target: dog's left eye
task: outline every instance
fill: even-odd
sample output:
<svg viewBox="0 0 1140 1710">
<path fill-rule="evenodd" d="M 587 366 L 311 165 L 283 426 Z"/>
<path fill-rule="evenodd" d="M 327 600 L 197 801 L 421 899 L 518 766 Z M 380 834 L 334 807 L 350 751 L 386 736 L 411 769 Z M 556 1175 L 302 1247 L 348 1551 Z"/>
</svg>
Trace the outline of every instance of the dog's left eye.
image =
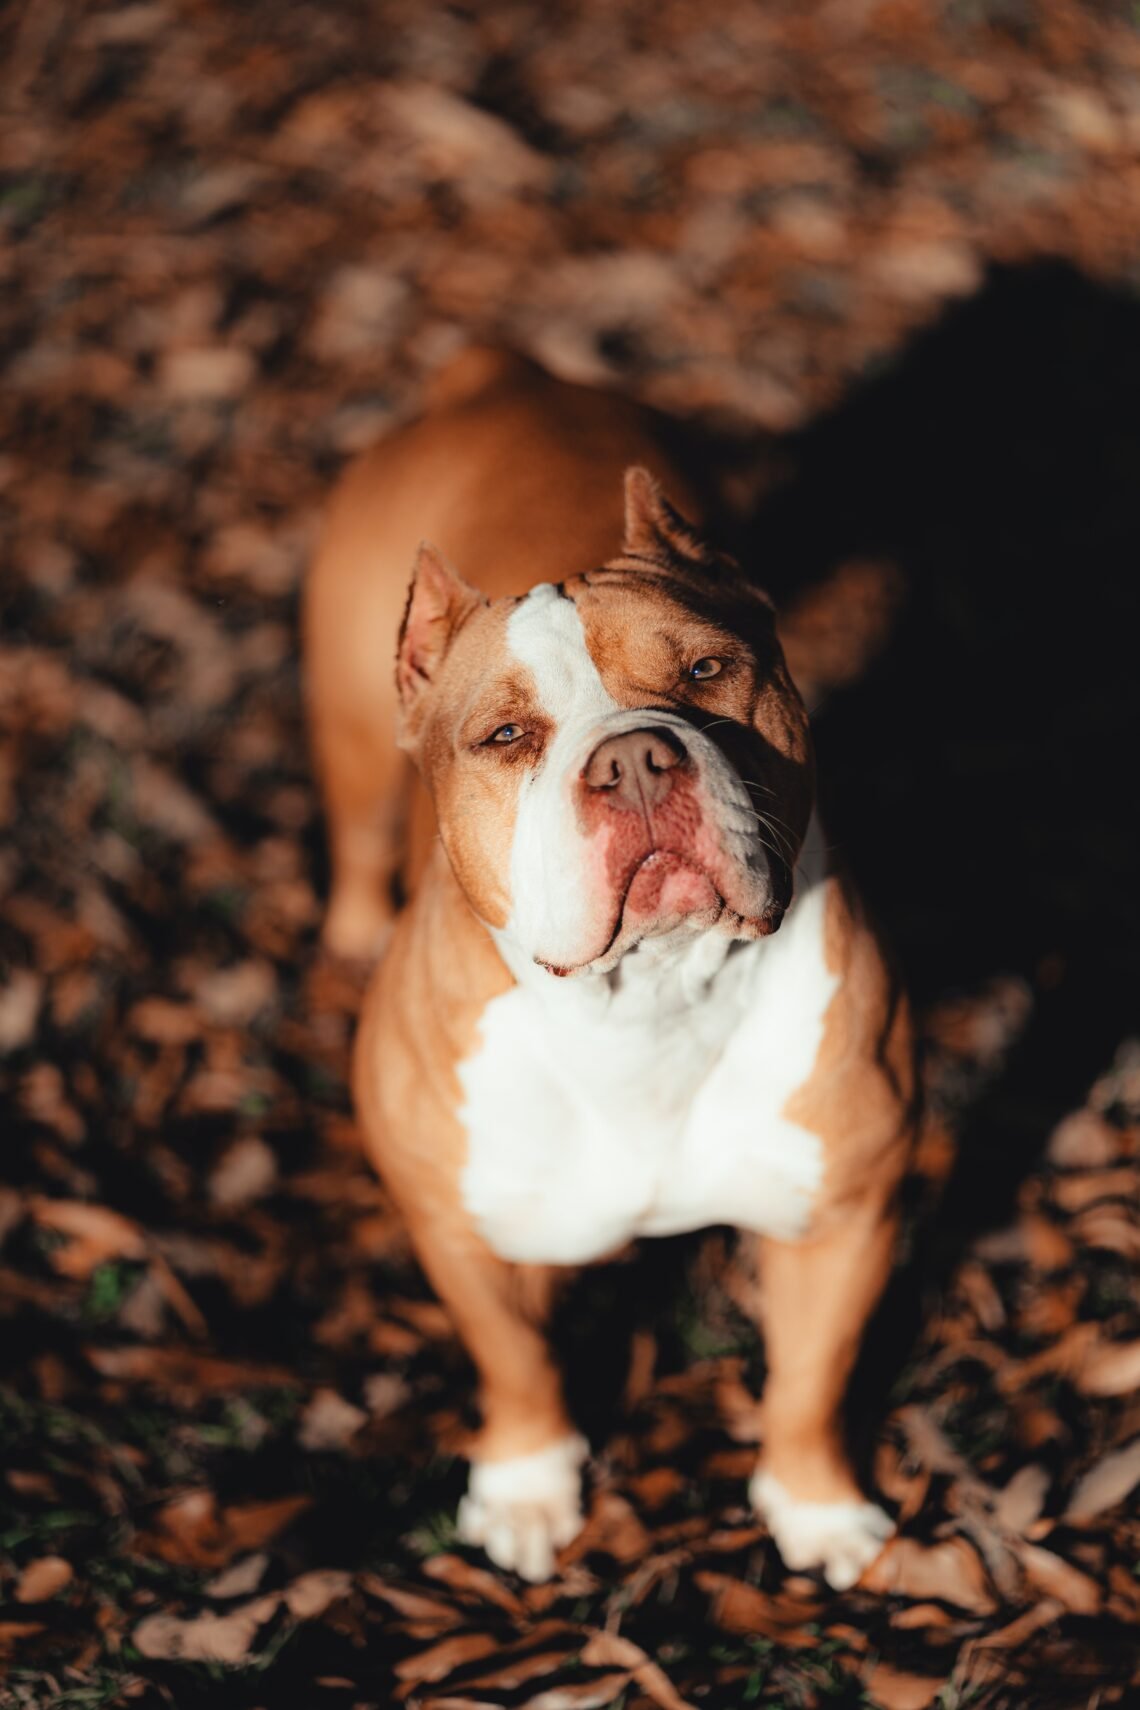
<svg viewBox="0 0 1140 1710">
<path fill-rule="evenodd" d="M 687 676 L 694 680 L 706 680 L 716 676 L 723 670 L 723 661 L 715 657 L 702 657 L 688 667 Z"/>
<path fill-rule="evenodd" d="M 499 727 L 486 739 L 487 743 L 499 745 L 508 745 L 517 741 L 525 735 L 525 731 L 520 725 L 509 723 Z"/>
</svg>

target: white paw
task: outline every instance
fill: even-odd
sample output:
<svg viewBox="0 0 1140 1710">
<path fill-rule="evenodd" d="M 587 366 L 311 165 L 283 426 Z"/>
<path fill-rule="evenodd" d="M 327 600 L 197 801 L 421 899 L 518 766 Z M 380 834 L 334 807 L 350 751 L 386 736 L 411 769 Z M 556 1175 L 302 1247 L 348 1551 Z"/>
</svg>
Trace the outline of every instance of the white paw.
<svg viewBox="0 0 1140 1710">
<path fill-rule="evenodd" d="M 551 1578 L 556 1552 L 575 1538 L 583 1523 L 580 1496 L 582 1464 L 589 1453 L 586 1442 L 578 1435 L 565 1437 L 537 1452 L 500 1461 L 472 1462 L 467 1493 L 460 1502 L 456 1527 L 461 1541 L 482 1546 L 493 1562 L 534 1582 Z"/>
<path fill-rule="evenodd" d="M 841 1591 L 853 1586 L 896 1530 L 894 1523 L 880 1507 L 868 1501 L 816 1502 L 793 1498 L 767 1471 L 756 1471 L 748 1489 L 753 1507 L 764 1520 L 786 1566 L 792 1570 L 819 1569 L 833 1589 Z"/>
</svg>

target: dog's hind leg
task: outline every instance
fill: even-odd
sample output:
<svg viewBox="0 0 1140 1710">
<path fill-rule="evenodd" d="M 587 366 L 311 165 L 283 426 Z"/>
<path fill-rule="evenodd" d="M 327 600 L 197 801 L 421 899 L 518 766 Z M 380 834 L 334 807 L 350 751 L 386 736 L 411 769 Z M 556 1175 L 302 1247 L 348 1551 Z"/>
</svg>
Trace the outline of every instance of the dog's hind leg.
<svg viewBox="0 0 1140 1710">
<path fill-rule="evenodd" d="M 398 751 L 373 742 L 352 747 L 352 733 L 339 734 L 333 721 L 323 730 L 319 719 L 313 722 L 328 825 L 332 885 L 322 936 L 327 947 L 340 956 L 369 960 L 381 953 L 388 936 L 396 909 L 395 882 L 403 858 L 410 766 Z"/>
</svg>

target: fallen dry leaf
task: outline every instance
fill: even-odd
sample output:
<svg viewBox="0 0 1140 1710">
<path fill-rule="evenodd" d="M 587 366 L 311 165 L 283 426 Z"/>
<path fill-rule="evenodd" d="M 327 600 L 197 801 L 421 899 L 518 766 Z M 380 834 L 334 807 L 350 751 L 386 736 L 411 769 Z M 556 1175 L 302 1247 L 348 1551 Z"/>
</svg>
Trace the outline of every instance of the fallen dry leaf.
<svg viewBox="0 0 1140 1710">
<path fill-rule="evenodd" d="M 1040 1517 L 1050 1486 L 1050 1477 L 1047 1469 L 1039 1464 L 1029 1464 L 1019 1469 L 1004 1488 L 997 1492 L 992 1503 L 993 1519 L 998 1526 L 1022 1535 Z"/>
<path fill-rule="evenodd" d="M 1048 1158 L 1061 1167 L 1096 1168 L 1110 1165 L 1118 1156 L 1119 1132 L 1099 1114 L 1089 1108 L 1070 1113 L 1054 1130 L 1048 1144 Z"/>
<path fill-rule="evenodd" d="M 1066 1211 L 1075 1212 L 1100 1200 L 1117 1198 L 1135 1204 L 1140 1187 L 1140 1171 L 1134 1166 L 1122 1166 L 1115 1169 L 1092 1169 L 1056 1179 L 1051 1185 L 1051 1196 L 1056 1204 Z"/>
<path fill-rule="evenodd" d="M 426 1702 L 429 1710 L 501 1710 L 501 1702 L 471 1696 L 467 1694 L 447 1694 L 442 1696 L 434 1695 Z"/>
<path fill-rule="evenodd" d="M 249 1661 L 260 1629 L 284 1606 L 296 1620 L 308 1620 L 322 1615 L 331 1603 L 351 1590 L 351 1576 L 341 1570 L 315 1570 L 292 1582 L 283 1592 L 267 1594 L 220 1615 L 208 1610 L 185 1619 L 164 1613 L 147 1617 L 133 1630 L 132 1641 L 143 1656 L 157 1660 L 217 1662 L 235 1665 Z"/>
<path fill-rule="evenodd" d="M 334 1601 L 348 1595 L 352 1588 L 352 1576 L 343 1570 L 323 1569 L 309 1572 L 292 1581 L 285 1589 L 282 1595 L 289 1612 L 301 1621 L 321 1616 Z"/>
<path fill-rule="evenodd" d="M 410 1400 L 411 1392 L 405 1380 L 396 1373 L 370 1373 L 361 1388 L 368 1413 L 373 1419 L 385 1418 L 399 1410 Z"/>
<path fill-rule="evenodd" d="M 1034 1544 L 1025 1543 L 1020 1549 L 1019 1558 L 1028 1580 L 1035 1590 L 1060 1603 L 1075 1614 L 1088 1615 L 1096 1613 L 1102 1601 L 1102 1594 L 1097 1582 L 1053 1552 Z"/>
<path fill-rule="evenodd" d="M 58 1556 L 45 1556 L 28 1563 L 22 1570 L 13 1595 L 17 1603 L 36 1603 L 52 1598 L 74 1581 L 75 1571 L 70 1562 Z"/>
<path fill-rule="evenodd" d="M 263 1552 L 257 1552 L 235 1562 L 207 1582 L 203 1588 L 207 1595 L 220 1600 L 249 1595 L 258 1589 L 269 1563 L 269 1556 Z"/>
<path fill-rule="evenodd" d="M 819 1602 L 811 1598 L 791 1600 L 766 1594 L 743 1581 L 721 1574 L 702 1570 L 694 1575 L 697 1586 L 712 1597 L 714 1623 L 730 1632 L 744 1635 L 755 1634 L 793 1646 L 811 1644 L 811 1636 L 800 1630 L 814 1621 L 821 1607 Z"/>
<path fill-rule="evenodd" d="M 30 969 L 14 969 L 7 975 L 5 984 L 0 990 L 0 1054 L 18 1050 L 32 1039 L 36 1026 L 42 998 L 43 980 Z"/>
<path fill-rule="evenodd" d="M 194 983 L 194 994 L 198 1003 L 212 1022 L 222 1026 L 246 1026 L 272 1001 L 277 986 L 273 968 L 266 961 L 250 959 L 227 968 L 202 974 Z"/>
<path fill-rule="evenodd" d="M 864 1590 L 917 1599 L 934 1598 L 980 1614 L 988 1614 L 997 1606 L 980 1558 L 964 1537 L 951 1538 L 941 1543 L 925 1545 L 913 1538 L 895 1537 L 865 1572 L 860 1583 Z"/>
<path fill-rule="evenodd" d="M 1117 1253 L 1131 1260 L 1140 1259 L 1140 1223 L 1133 1208 L 1114 1202 L 1096 1203 L 1074 1217 L 1071 1228 L 1075 1237 L 1086 1247 L 1099 1248 Z"/>
<path fill-rule="evenodd" d="M 425 1562 L 423 1570 L 428 1577 L 446 1584 L 455 1591 L 495 1605 L 516 1617 L 523 1617 L 525 1606 L 498 1574 L 470 1563 L 460 1557 L 444 1552 Z"/>
<path fill-rule="evenodd" d="M 631 1504 L 614 1491 L 598 1491 L 594 1495 L 584 1527 L 565 1552 L 564 1559 L 569 1562 L 577 1561 L 594 1551 L 605 1552 L 621 1562 L 630 1562 L 643 1559 L 648 1549 L 648 1535 Z"/>
<path fill-rule="evenodd" d="M 1140 1386 L 1140 1339 L 1122 1343 L 1102 1343 L 1089 1349 L 1080 1365 L 1076 1378 L 1077 1387 L 1086 1395 L 1099 1396 L 1117 1396 L 1130 1394 Z"/>
<path fill-rule="evenodd" d="M 1076 1485 L 1065 1512 L 1065 1519 L 1073 1524 L 1087 1521 L 1122 1502 L 1140 1482 L 1140 1436 L 1121 1449 L 1107 1453 L 1085 1473 Z"/>
<path fill-rule="evenodd" d="M 425 1702 L 428 1710 L 501 1710 L 501 1701 L 475 1697 L 465 1694 L 434 1695 Z"/>
<path fill-rule="evenodd" d="M 937 1628 L 950 1626 L 961 1619 L 960 1615 L 956 1615 L 939 1604 L 932 1602 L 907 1604 L 892 1611 L 890 1623 L 892 1627 L 901 1630 Z"/>
<path fill-rule="evenodd" d="M 602 1710 L 614 1704 L 618 1694 L 630 1678 L 628 1672 L 606 1674 L 592 1681 L 550 1688 L 525 1701 L 517 1710 Z"/>
<path fill-rule="evenodd" d="M 208 1611 L 184 1619 L 165 1613 L 146 1617 L 133 1631 L 132 1641 L 141 1655 L 149 1659 L 239 1664 L 249 1660 L 259 1631 L 277 1611 L 281 1597 L 273 1593 L 221 1615 Z"/>
<path fill-rule="evenodd" d="M 36 1195 L 29 1202 L 29 1211 L 38 1224 L 67 1238 L 64 1244 L 52 1249 L 52 1265 L 63 1274 L 84 1280 L 109 1259 L 142 1259 L 147 1251 L 145 1237 L 137 1224 L 105 1206 L 74 1201 L 48 1199 Z"/>
<path fill-rule="evenodd" d="M 226 1359 L 180 1347 L 91 1347 L 85 1350 L 86 1358 L 95 1369 L 105 1376 L 149 1385 L 178 1399 L 182 1394 L 223 1393 L 261 1386 L 270 1387 L 295 1384 L 297 1378 L 287 1368 Z"/>
<path fill-rule="evenodd" d="M 225 1209 L 237 1209 L 263 1197 L 274 1186 L 277 1176 L 277 1160 L 269 1146 L 259 1137 L 250 1135 L 238 1139 L 223 1155 L 209 1176 L 209 1191 L 214 1203 Z"/>
<path fill-rule="evenodd" d="M 884 1663 L 877 1663 L 865 1679 L 867 1701 L 881 1710 L 924 1710 L 936 1700 L 945 1683 L 942 1679 L 902 1671 Z"/>
<path fill-rule="evenodd" d="M 33 1638 L 43 1633 L 45 1629 L 42 1622 L 0 1620 L 0 1657 L 10 1656 L 17 1652 L 22 1642 L 27 1639 Z"/>
<path fill-rule="evenodd" d="M 663 1671 L 639 1646 L 615 1633 L 606 1631 L 593 1634 L 581 1652 L 581 1661 L 590 1667 L 620 1666 L 626 1668 L 643 1692 L 664 1710 L 693 1710 L 691 1703 L 681 1697 Z"/>
<path fill-rule="evenodd" d="M 556 1672 L 572 1664 L 578 1653 L 575 1648 L 565 1648 L 555 1651 L 541 1651 L 523 1656 L 498 1652 L 492 1669 L 485 1674 L 469 1677 L 466 1683 L 471 1690 L 490 1687 L 499 1692 L 515 1690 L 533 1680 Z M 529 1645 L 535 1642 L 532 1635 L 527 1635 L 525 1643 Z"/>
<path fill-rule="evenodd" d="M 185 1492 L 168 1503 L 155 1516 L 155 1531 L 139 1535 L 137 1546 L 141 1553 L 179 1564 L 203 1568 L 222 1568 L 238 1554 L 257 1551 L 280 1534 L 311 1504 L 311 1497 L 301 1495 L 219 1509 L 214 1492 L 204 1487 Z"/>
<path fill-rule="evenodd" d="M 155 1517 L 156 1531 L 152 1534 L 140 1534 L 138 1548 L 142 1554 L 156 1556 L 171 1562 L 199 1567 L 211 1567 L 227 1561 L 233 1553 L 222 1522 L 214 1493 L 208 1489 L 201 1488 L 185 1492 L 164 1505 Z"/>
<path fill-rule="evenodd" d="M 237 1548 L 243 1550 L 255 1550 L 277 1537 L 301 1514 L 312 1506 L 313 1499 L 310 1495 L 300 1494 L 263 1501 L 231 1506 L 223 1510 L 222 1521 L 226 1532 Z"/>
<path fill-rule="evenodd" d="M 1051 1625 L 1063 1614 L 1065 1606 L 1058 1600 L 1046 1597 L 1018 1615 L 1014 1620 L 970 1641 L 972 1648 L 1015 1651 L 1024 1641 L 1041 1628 Z"/>
<path fill-rule="evenodd" d="M 357 1578 L 361 1590 L 385 1603 L 402 1615 L 423 1624 L 447 1628 L 459 1625 L 463 1617 L 453 1604 L 438 1598 L 425 1596 L 422 1592 L 386 1581 L 374 1573 L 364 1572 Z"/>
<path fill-rule="evenodd" d="M 347 1401 L 332 1390 L 324 1388 L 317 1390 L 303 1412 L 298 1426 L 298 1440 L 302 1447 L 312 1451 L 345 1449 L 359 1430 L 368 1420 L 368 1413 Z"/>
<path fill-rule="evenodd" d="M 466 1633 L 449 1637 L 395 1664 L 395 1674 L 403 1681 L 413 1683 L 430 1682 L 443 1679 L 456 1667 L 489 1654 L 497 1649 L 497 1641 L 488 1634 Z"/>
</svg>

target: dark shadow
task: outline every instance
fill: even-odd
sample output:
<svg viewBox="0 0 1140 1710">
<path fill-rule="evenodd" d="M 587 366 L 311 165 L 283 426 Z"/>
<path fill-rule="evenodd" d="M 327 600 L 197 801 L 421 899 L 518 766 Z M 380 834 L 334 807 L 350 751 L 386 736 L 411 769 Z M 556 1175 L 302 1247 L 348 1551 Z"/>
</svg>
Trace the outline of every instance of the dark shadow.
<svg viewBox="0 0 1140 1710">
<path fill-rule="evenodd" d="M 995 273 L 983 293 L 913 344 L 891 369 L 789 445 L 795 476 L 764 505 L 749 542 L 750 561 L 780 596 L 854 555 L 888 555 L 904 569 L 910 594 L 888 654 L 864 683 L 838 697 L 818 722 L 817 739 L 826 823 L 900 957 L 917 1006 L 956 989 L 973 991 L 999 971 L 1021 974 L 1036 990 L 1035 1016 L 1006 1070 L 968 1117 L 959 1170 L 939 1222 L 967 1233 L 1001 1218 L 1051 1125 L 1083 1096 L 1139 1019 L 1140 923 L 1136 740 L 1140 730 L 1140 303 L 1059 266 Z"/>
</svg>

